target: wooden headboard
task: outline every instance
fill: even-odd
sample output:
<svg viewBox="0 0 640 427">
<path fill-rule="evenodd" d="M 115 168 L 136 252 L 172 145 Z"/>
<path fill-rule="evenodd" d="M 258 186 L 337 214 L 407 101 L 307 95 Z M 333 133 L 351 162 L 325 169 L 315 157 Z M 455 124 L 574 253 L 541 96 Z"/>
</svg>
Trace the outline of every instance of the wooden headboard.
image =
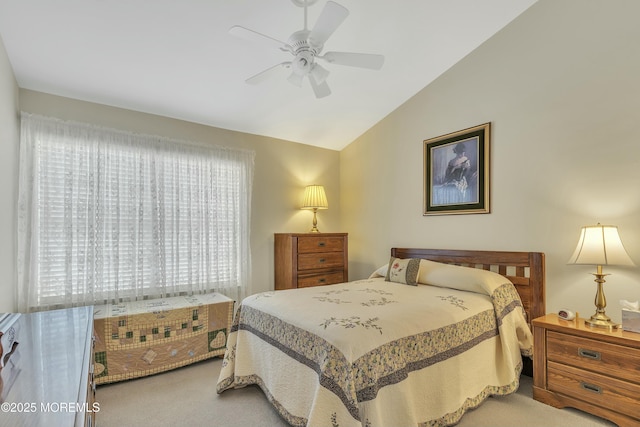
<svg viewBox="0 0 640 427">
<path fill-rule="evenodd" d="M 420 258 L 448 264 L 458 265 L 494 271 L 506 277 L 515 285 L 527 314 L 527 321 L 530 325 L 532 320 L 546 314 L 545 285 L 545 258 L 544 253 L 536 252 L 477 251 L 473 250 L 448 250 L 401 248 L 391 248 L 391 256 L 398 258 Z"/>
</svg>

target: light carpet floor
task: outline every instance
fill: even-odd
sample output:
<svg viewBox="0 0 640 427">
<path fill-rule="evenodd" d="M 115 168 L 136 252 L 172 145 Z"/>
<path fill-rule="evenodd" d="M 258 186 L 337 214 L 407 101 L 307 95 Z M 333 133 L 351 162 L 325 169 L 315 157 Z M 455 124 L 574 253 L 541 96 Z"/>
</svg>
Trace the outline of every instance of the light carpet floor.
<svg viewBox="0 0 640 427">
<path fill-rule="evenodd" d="M 113 427 L 142 426 L 166 427 L 187 426 L 194 427 L 205 426 L 228 427 L 284 427 L 288 425 L 274 410 L 258 387 L 252 386 L 236 390 L 229 390 L 220 395 L 216 393 L 215 388 L 222 360 L 215 358 L 154 376 L 98 386 L 96 393 L 96 400 L 100 406 L 96 421 L 97 427 Z M 457 427 L 539 427 L 579 427 L 616 426 L 614 424 L 573 409 L 557 409 L 533 400 L 532 395 L 532 381 L 530 377 L 523 376 L 518 392 L 508 396 L 490 398 L 480 406 L 464 415 Z"/>
</svg>

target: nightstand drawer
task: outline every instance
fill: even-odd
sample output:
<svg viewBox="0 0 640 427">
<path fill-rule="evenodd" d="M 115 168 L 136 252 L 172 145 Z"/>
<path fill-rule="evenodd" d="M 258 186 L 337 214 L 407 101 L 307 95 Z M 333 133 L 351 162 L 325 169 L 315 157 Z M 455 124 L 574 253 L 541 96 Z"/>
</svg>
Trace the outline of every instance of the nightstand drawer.
<svg viewBox="0 0 640 427">
<path fill-rule="evenodd" d="M 344 254 L 341 252 L 331 252 L 327 253 L 320 253 L 304 254 L 298 255 L 298 271 L 307 270 L 320 269 L 336 267 L 340 267 L 344 265 Z"/>
<path fill-rule="evenodd" d="M 614 408 L 618 411 L 633 417 L 640 419 L 640 405 L 638 405 L 638 397 L 640 393 L 640 385 L 615 379 L 592 372 L 588 372 L 577 368 L 548 361 L 548 390 L 576 398 L 594 405 L 609 408 Z"/>
<path fill-rule="evenodd" d="M 569 365 L 640 384 L 640 350 L 586 338 L 569 335 L 548 330 L 547 337 L 547 359 Z"/>
<path fill-rule="evenodd" d="M 319 286 L 341 283 L 345 281 L 343 271 L 331 272 L 333 273 L 320 274 L 305 276 L 299 276 L 297 283 L 298 288 L 306 287 Z"/>
<path fill-rule="evenodd" d="M 343 252 L 345 239 L 343 237 L 327 236 L 307 236 L 298 238 L 298 253 L 307 253 L 330 252 Z"/>
</svg>

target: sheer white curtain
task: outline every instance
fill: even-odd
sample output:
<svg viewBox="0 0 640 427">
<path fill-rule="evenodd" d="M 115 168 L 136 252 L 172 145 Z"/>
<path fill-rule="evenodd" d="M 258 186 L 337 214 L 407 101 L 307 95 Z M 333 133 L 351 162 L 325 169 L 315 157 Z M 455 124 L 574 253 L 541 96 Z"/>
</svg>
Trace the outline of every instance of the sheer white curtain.
<svg viewBox="0 0 640 427">
<path fill-rule="evenodd" d="M 251 278 L 249 235 L 254 156 L 251 151 L 209 146 L 147 135 L 143 135 L 23 113 L 21 126 L 20 177 L 18 212 L 18 309 L 25 311 L 219 291 L 239 302 L 246 295 Z"/>
</svg>

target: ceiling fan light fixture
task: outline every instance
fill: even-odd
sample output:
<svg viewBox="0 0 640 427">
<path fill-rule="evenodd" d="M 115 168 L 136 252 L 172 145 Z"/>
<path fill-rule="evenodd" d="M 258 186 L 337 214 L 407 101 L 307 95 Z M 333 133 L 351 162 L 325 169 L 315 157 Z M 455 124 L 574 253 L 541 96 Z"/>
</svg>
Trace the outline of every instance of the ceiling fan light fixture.
<svg viewBox="0 0 640 427">
<path fill-rule="evenodd" d="M 314 63 L 310 73 L 313 77 L 316 83 L 319 84 L 325 82 L 330 73 L 330 72 L 319 64 L 315 63 Z"/>
<path fill-rule="evenodd" d="M 304 75 L 298 73 L 294 70 L 287 79 L 290 83 L 299 87 L 302 87 L 302 83 L 303 81 Z"/>
<path fill-rule="evenodd" d="M 311 70 L 314 63 L 313 55 L 307 51 L 302 51 L 304 52 L 299 52 L 293 62 L 293 70 L 298 73 L 302 75 L 308 74 Z"/>
<path fill-rule="evenodd" d="M 313 75 L 311 73 L 309 76 L 309 81 L 314 93 L 316 98 L 320 99 L 328 96 L 332 93 L 326 81 L 320 83 L 316 83 Z"/>
</svg>

